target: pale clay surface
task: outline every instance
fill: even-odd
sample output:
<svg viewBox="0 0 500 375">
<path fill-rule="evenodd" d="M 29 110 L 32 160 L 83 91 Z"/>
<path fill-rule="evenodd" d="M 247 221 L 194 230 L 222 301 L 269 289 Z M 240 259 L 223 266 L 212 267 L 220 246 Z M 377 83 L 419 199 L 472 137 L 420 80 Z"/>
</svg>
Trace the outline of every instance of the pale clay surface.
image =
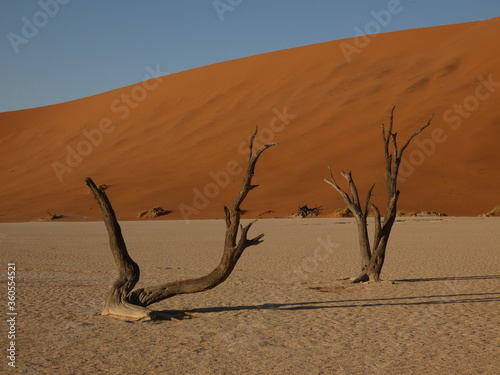
<svg viewBox="0 0 500 375">
<path fill-rule="evenodd" d="M 500 329 L 500 219 L 492 218 L 404 218 L 394 226 L 381 283 L 353 285 L 343 279 L 355 276 L 359 266 L 356 229 L 353 219 L 273 219 L 257 221 L 249 235 L 265 232 L 264 243 L 246 250 L 233 273 L 225 283 L 208 292 L 174 297 L 151 307 L 157 310 L 174 310 L 190 314 L 192 319 L 155 322 L 129 323 L 98 315 L 105 295 L 116 274 L 103 222 L 0 224 L 2 269 L 6 270 L 7 262 L 15 262 L 17 267 L 17 303 L 18 310 L 16 370 L 9 369 L 4 357 L 0 372 L 31 374 L 411 374 L 494 374 L 499 367 Z M 121 222 L 131 256 L 140 265 L 142 276 L 138 286 L 156 284 L 163 281 L 204 275 L 216 265 L 223 248 L 224 221 L 195 221 Z M 6 273 L 2 272 L 2 285 L 6 283 Z"/>
</svg>

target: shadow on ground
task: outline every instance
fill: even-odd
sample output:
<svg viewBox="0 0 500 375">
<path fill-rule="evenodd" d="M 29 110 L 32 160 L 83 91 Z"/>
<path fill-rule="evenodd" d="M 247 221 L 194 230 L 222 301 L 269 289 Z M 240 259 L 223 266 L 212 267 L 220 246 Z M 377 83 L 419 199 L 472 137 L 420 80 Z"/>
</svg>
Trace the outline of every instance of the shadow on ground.
<svg viewBox="0 0 500 375">
<path fill-rule="evenodd" d="M 163 311 L 161 312 L 168 315 L 189 316 L 193 314 L 216 313 L 220 312 L 248 310 L 280 310 L 284 311 L 297 310 L 331 309 L 350 308 L 367 308 L 397 306 L 441 305 L 450 304 L 460 304 L 500 302 L 500 292 L 496 293 L 463 293 L 415 296 L 382 298 L 354 299 L 342 299 L 327 301 L 313 301 L 290 303 L 269 303 L 258 305 L 236 306 L 225 306 L 198 308 L 182 311 Z M 442 281 L 471 280 L 487 280 L 500 279 L 500 275 L 489 275 L 487 276 L 449 277 L 395 280 L 396 283 Z"/>
</svg>

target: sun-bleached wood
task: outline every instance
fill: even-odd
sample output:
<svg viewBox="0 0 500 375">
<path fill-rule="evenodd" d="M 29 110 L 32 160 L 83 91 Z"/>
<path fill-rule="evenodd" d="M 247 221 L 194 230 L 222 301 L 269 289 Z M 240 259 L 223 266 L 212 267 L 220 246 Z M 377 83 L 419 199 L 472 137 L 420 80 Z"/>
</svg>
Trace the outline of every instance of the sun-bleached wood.
<svg viewBox="0 0 500 375">
<path fill-rule="evenodd" d="M 352 282 L 380 281 L 380 276 L 384 262 L 387 244 L 397 213 L 397 203 L 400 192 L 397 188 L 398 173 L 403 154 L 412 140 L 432 123 L 433 115 L 429 118 L 428 122 L 410 136 L 399 150 L 397 143 L 397 133 L 393 131 L 395 105 L 391 110 L 389 127 L 388 131 L 382 123 L 382 133 L 384 144 L 384 153 L 386 164 L 385 174 L 387 191 L 387 204 L 383 221 L 378 208 L 370 201 L 375 184 L 370 187 L 363 208 L 360 202 L 358 192 L 351 173 L 342 171 L 341 175 L 347 180 L 351 194 L 351 196 L 338 185 L 329 166 L 330 178 L 323 180 L 333 187 L 339 193 L 354 216 L 357 223 L 361 261 L 361 272 Z M 367 222 L 369 207 L 373 211 L 375 219 L 375 233 L 372 245 L 369 240 Z"/>
<path fill-rule="evenodd" d="M 253 143 L 258 131 L 257 128 L 249 140 L 248 166 L 240 189 L 230 207 L 224 207 L 226 228 L 223 255 L 217 267 L 207 275 L 197 278 L 166 283 L 160 285 L 133 290 L 140 277 L 140 268 L 132 259 L 129 254 L 113 209 L 105 192 L 97 187 L 90 177 L 84 180 L 101 208 L 105 225 L 108 232 L 110 248 L 115 260 L 119 274 L 106 298 L 102 314 L 129 320 L 144 320 L 161 318 L 162 314 L 149 309 L 148 306 L 176 295 L 201 292 L 215 287 L 226 280 L 234 269 L 238 261 L 246 248 L 256 245 L 262 242 L 263 233 L 250 239 L 247 236 L 250 229 L 256 220 L 252 221 L 245 226 L 240 224 L 241 211 L 240 207 L 249 192 L 258 185 L 252 185 L 252 179 L 258 159 L 265 150 L 275 145 L 276 143 L 267 144 L 263 146 L 254 153 L 253 148 Z M 238 239 L 238 230 L 242 231 Z"/>
</svg>

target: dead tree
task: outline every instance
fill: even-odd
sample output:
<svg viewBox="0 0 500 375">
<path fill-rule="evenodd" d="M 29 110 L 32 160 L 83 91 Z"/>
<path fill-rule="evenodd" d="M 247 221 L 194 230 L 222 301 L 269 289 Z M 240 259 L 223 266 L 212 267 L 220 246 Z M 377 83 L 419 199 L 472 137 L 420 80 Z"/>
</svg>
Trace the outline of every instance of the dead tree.
<svg viewBox="0 0 500 375">
<path fill-rule="evenodd" d="M 308 218 L 309 217 L 317 217 L 322 209 L 322 207 L 315 206 L 317 207 L 311 208 L 310 208 L 306 205 L 299 207 L 297 211 L 296 211 L 291 215 L 294 217 Z"/>
<path fill-rule="evenodd" d="M 248 240 L 247 235 L 249 230 L 256 220 L 252 221 L 244 227 L 240 225 L 241 205 L 248 193 L 259 185 L 252 185 L 252 179 L 256 164 L 261 154 L 276 143 L 266 144 L 254 153 L 253 142 L 257 133 L 257 128 L 249 142 L 248 166 L 241 187 L 230 208 L 224 207 L 226 228 L 225 241 L 222 258 L 216 268 L 207 275 L 197 278 L 166 283 L 156 286 L 134 289 L 140 277 L 140 268 L 132 259 L 129 254 L 113 209 L 104 191 L 98 188 L 89 177 L 85 181 L 91 192 L 101 208 L 108 233 L 110 247 L 118 269 L 119 275 L 106 298 L 102 314 L 129 320 L 147 320 L 162 317 L 161 313 L 150 310 L 148 306 L 174 296 L 184 294 L 201 292 L 215 287 L 227 279 L 235 267 L 237 262 L 246 248 L 261 243 L 264 233 Z M 241 227 L 241 233 L 238 240 L 238 232 Z"/>
<path fill-rule="evenodd" d="M 330 168 L 330 179 L 324 180 L 338 191 L 356 219 L 361 257 L 361 272 L 352 282 L 380 281 L 380 274 L 384 263 L 386 250 L 391 230 L 396 219 L 398 199 L 400 192 L 397 188 L 398 173 L 403 154 L 405 150 L 413 139 L 432 123 L 433 115 L 429 118 L 426 124 L 410 136 L 403 146 L 399 149 L 397 143 L 397 132 L 393 132 L 393 123 L 395 106 L 391 109 L 389 129 L 386 133 L 385 124 L 382 124 L 382 133 L 384 144 L 384 152 L 386 164 L 385 172 L 387 192 L 387 202 L 386 211 L 382 221 L 379 209 L 370 201 L 375 184 L 369 188 L 363 207 L 360 201 L 357 188 L 353 180 L 351 172 L 341 172 L 342 176 L 347 180 L 351 194 L 351 196 L 337 184 Z M 375 232 L 372 246 L 369 241 L 367 222 L 369 207 L 373 211 L 375 219 Z"/>
<path fill-rule="evenodd" d="M 56 220 L 60 219 L 65 217 L 66 216 L 62 215 L 53 214 L 48 211 L 46 211 L 49 215 L 49 219 L 53 221 Z"/>
</svg>

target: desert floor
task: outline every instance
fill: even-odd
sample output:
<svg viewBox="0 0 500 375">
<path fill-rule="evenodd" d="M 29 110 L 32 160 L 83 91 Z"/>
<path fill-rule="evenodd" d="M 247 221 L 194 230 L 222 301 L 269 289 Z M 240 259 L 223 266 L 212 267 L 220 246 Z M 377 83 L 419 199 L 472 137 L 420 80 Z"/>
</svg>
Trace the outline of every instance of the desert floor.
<svg viewBox="0 0 500 375">
<path fill-rule="evenodd" d="M 352 285 L 347 278 L 355 276 L 359 266 L 356 227 L 352 219 L 262 219 L 255 224 L 250 234 L 265 233 L 264 243 L 247 249 L 230 278 L 215 289 L 202 293 L 175 297 L 152 306 L 157 309 L 189 314 L 190 319 L 140 323 L 120 321 L 99 315 L 103 299 L 116 274 L 104 224 L 100 222 L 70 223 L 0 223 L 2 286 L 7 284 L 6 270 L 8 261 L 16 263 L 16 370 L 8 366 L 6 356 L 2 355 L 1 373 L 49 374 L 496 374 L 500 364 L 500 218 L 447 218 L 403 218 L 394 226 L 381 282 Z M 202 276 L 217 264 L 223 248 L 224 222 L 219 220 L 190 221 L 121 222 L 131 256 L 141 266 L 142 276 L 139 286 L 155 284 L 172 279 Z M 2 326 L 2 348 L 8 348 L 7 327 L 6 322 Z M 7 291 L 3 286 L 2 307 L 4 317 L 7 312 Z"/>
</svg>

